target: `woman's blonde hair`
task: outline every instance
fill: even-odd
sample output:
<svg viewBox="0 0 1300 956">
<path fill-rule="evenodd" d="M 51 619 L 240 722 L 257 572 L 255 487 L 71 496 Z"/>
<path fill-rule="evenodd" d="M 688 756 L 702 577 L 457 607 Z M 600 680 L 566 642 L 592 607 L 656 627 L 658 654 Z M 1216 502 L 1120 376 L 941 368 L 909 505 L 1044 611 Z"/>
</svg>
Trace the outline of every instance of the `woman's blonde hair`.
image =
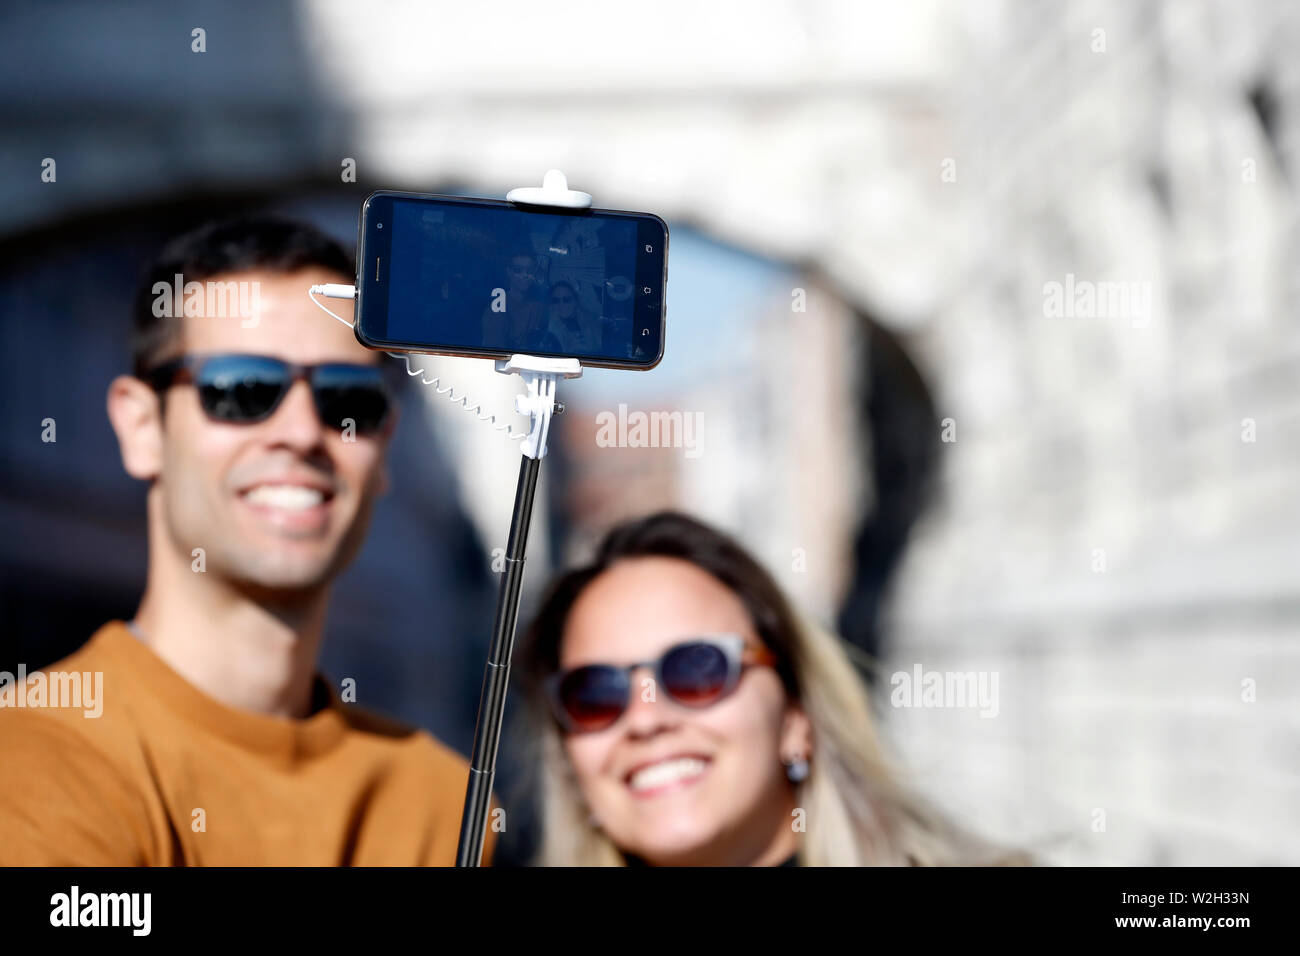
<svg viewBox="0 0 1300 956">
<path fill-rule="evenodd" d="M 564 575 L 554 584 L 520 647 L 520 669 L 528 687 L 540 751 L 535 766 L 540 776 L 542 841 L 536 862 L 542 865 L 624 865 L 625 857 L 591 819 L 542 688 L 546 676 L 556 671 L 567 613 L 584 587 L 614 562 L 636 557 L 667 556 L 690 561 L 716 577 L 745 603 L 759 636 L 777 658 L 776 668 L 789 696 L 800 704 L 812 724 L 813 747 L 808 777 L 797 786 L 797 800 L 805 825 L 797 860 L 809 866 L 1021 864 L 1031 862 L 1026 855 L 1002 850 L 953 824 L 903 783 L 900 774 L 886 758 L 866 690 L 840 638 L 797 617 L 774 579 L 731 538 L 683 514 L 662 512 L 615 528 L 606 538 L 592 564 Z"/>
</svg>

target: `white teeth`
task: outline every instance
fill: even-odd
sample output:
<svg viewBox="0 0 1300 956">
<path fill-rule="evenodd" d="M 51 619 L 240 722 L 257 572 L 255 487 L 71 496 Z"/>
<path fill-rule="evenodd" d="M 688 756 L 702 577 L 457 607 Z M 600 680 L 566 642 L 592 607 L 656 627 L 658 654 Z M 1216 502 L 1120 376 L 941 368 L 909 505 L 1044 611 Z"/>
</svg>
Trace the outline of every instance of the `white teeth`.
<svg viewBox="0 0 1300 956">
<path fill-rule="evenodd" d="M 318 506 L 323 502 L 324 496 L 319 490 L 299 485 L 258 485 L 245 494 L 246 500 L 256 505 L 294 511 L 304 510 Z"/>
<path fill-rule="evenodd" d="M 691 756 L 666 760 L 640 769 L 631 778 L 629 785 L 633 791 L 641 791 L 659 787 L 682 780 L 696 777 L 703 773 L 707 765 L 706 761 Z"/>
</svg>

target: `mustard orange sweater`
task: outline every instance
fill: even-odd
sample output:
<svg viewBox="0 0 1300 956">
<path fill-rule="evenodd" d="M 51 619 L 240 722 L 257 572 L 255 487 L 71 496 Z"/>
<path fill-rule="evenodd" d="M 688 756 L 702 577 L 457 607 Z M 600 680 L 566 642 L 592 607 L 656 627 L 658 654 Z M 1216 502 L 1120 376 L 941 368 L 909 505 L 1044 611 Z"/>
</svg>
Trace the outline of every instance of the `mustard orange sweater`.
<svg viewBox="0 0 1300 956">
<path fill-rule="evenodd" d="M 164 663 L 120 621 L 103 626 L 81 650 L 45 670 L 46 675 L 102 674 L 102 713 L 96 717 L 90 707 L 56 707 L 53 679 L 43 701 L 29 690 L 24 702 L 41 706 L 15 706 L 24 688 L 12 682 L 0 694 L 0 865 L 454 865 L 468 769 L 465 759 L 429 736 L 343 703 L 318 675 L 317 694 L 329 702 L 306 719 L 292 720 L 233 709 L 202 693 Z M 488 863 L 495 841 L 490 825 L 483 860 Z"/>
</svg>

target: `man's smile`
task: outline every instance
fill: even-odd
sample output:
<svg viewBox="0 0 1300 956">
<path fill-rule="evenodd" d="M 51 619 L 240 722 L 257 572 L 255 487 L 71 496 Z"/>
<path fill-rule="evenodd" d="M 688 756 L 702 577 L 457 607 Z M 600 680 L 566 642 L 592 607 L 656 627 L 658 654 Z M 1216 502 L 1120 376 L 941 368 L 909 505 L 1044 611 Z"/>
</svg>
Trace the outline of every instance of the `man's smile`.
<svg viewBox="0 0 1300 956">
<path fill-rule="evenodd" d="M 335 493 L 326 483 L 312 480 L 268 479 L 242 488 L 237 495 L 242 503 L 264 520 L 277 527 L 299 531 L 322 531 L 328 526 Z"/>
</svg>

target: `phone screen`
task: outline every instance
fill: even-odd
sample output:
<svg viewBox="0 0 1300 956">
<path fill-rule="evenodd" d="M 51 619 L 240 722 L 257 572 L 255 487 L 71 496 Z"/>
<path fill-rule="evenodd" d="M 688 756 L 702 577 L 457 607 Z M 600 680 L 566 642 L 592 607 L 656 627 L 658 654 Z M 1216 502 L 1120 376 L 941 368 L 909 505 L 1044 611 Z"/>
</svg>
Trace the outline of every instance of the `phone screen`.
<svg viewBox="0 0 1300 956">
<path fill-rule="evenodd" d="M 502 202 L 380 192 L 367 199 L 362 217 L 357 334 L 365 345 L 457 354 L 502 356 L 514 353 L 577 358 L 588 364 L 627 367 L 652 367 L 662 357 L 667 230 L 662 220 L 650 214 L 597 210 L 543 212 Z"/>
</svg>

